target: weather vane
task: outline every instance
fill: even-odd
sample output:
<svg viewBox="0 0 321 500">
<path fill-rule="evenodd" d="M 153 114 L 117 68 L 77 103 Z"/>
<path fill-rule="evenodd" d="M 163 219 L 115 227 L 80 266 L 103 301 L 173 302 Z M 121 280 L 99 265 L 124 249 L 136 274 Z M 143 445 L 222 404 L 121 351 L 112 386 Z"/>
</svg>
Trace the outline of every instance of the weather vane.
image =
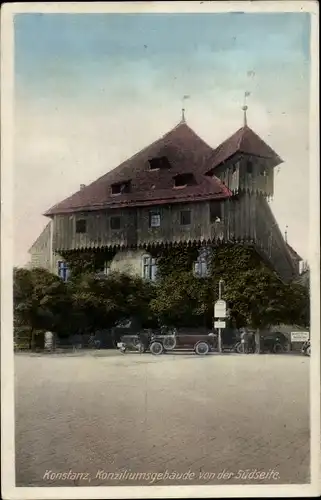
<svg viewBox="0 0 321 500">
<path fill-rule="evenodd" d="M 189 99 L 191 97 L 188 95 L 184 95 L 182 99 L 182 117 L 181 121 L 184 122 L 185 122 L 185 109 L 184 104 L 185 100 Z"/>
<path fill-rule="evenodd" d="M 244 94 L 244 103 L 242 109 L 244 113 L 244 126 L 247 126 L 247 115 L 246 113 L 248 109 L 248 107 L 246 103 L 247 101 L 247 97 L 250 96 L 250 92 L 248 91 L 247 90 Z"/>
</svg>

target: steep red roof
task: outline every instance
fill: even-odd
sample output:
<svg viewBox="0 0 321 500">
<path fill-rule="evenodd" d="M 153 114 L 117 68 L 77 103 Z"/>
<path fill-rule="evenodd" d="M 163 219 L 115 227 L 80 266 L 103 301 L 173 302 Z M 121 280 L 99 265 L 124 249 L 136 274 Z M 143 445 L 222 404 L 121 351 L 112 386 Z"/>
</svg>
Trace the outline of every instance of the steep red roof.
<svg viewBox="0 0 321 500">
<path fill-rule="evenodd" d="M 244 153 L 274 160 L 274 167 L 283 161 L 270 146 L 269 146 L 251 129 L 246 125 L 245 125 L 217 147 L 214 151 L 210 160 L 210 167 L 208 172 L 210 172 L 233 155 L 237 153 Z"/>
<path fill-rule="evenodd" d="M 211 199 L 226 198 L 232 194 L 216 177 L 212 178 L 204 175 L 209 160 L 213 153 L 213 149 L 200 138 L 185 122 L 182 122 L 161 138 L 92 183 L 56 205 L 46 212 L 47 216 L 62 213 L 69 213 L 77 211 L 94 210 L 110 207 L 115 208 L 130 206 L 137 206 Z M 183 173 L 193 173 L 195 184 L 180 188 L 174 188 L 174 176 Z M 149 160 L 156 157 L 166 157 L 169 161 L 171 168 L 152 171 L 150 169 Z M 116 195 L 111 193 L 111 185 L 131 180 L 131 187 L 130 192 Z"/>
</svg>

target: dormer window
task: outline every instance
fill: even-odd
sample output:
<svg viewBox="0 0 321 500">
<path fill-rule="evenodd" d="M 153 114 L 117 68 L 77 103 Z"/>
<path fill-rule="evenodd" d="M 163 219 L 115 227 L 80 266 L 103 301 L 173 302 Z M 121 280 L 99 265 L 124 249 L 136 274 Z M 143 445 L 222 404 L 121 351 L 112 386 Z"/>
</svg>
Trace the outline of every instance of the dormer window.
<svg viewBox="0 0 321 500">
<path fill-rule="evenodd" d="M 166 156 L 161 156 L 163 157 L 156 157 L 149 160 L 148 159 L 150 171 L 151 170 L 154 170 L 167 169 L 171 168 L 170 162 Z"/>
<path fill-rule="evenodd" d="M 184 174 L 179 174 L 174 177 L 174 187 L 177 188 L 182 188 L 195 184 L 195 179 L 193 174 L 191 173 L 188 173 Z"/>
<path fill-rule="evenodd" d="M 129 181 L 125 181 L 127 182 L 116 183 L 111 185 L 111 194 L 114 195 L 119 195 L 121 194 L 130 192 L 131 182 Z"/>
</svg>

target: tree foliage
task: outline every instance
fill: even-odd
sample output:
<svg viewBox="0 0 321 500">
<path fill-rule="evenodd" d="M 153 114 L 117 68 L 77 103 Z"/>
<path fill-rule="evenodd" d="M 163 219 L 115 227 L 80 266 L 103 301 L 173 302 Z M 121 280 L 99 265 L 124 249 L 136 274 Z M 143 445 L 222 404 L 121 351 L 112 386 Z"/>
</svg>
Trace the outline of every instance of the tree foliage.
<svg viewBox="0 0 321 500">
<path fill-rule="evenodd" d="M 56 276 L 43 269 L 14 269 L 14 317 L 16 326 L 28 326 L 31 332 L 42 329 L 48 329 L 56 332 L 61 336 L 67 336 L 77 333 L 90 333 L 100 329 L 111 329 L 117 322 L 128 318 L 135 317 L 143 324 L 150 320 L 151 313 L 149 305 L 154 293 L 154 288 L 152 284 L 144 282 L 141 278 L 118 273 L 113 273 L 104 279 L 98 279 L 96 273 L 86 272 L 82 274 L 76 273 L 66 283 Z"/>
<path fill-rule="evenodd" d="M 142 323 L 146 321 L 150 314 L 149 305 L 153 292 L 153 286 L 149 283 L 145 283 L 141 278 L 119 273 L 113 273 L 104 279 L 98 279 L 94 273 L 84 273 L 86 274 L 76 276 L 67 283 L 67 287 L 72 301 L 72 330 L 83 331 L 111 328 L 119 321 L 133 317 L 139 318 Z"/>
<path fill-rule="evenodd" d="M 29 326 L 31 332 L 41 329 L 49 329 L 63 335 L 68 335 L 110 329 L 119 321 L 135 317 L 141 325 L 155 324 L 157 320 L 167 325 L 184 326 L 212 326 L 214 304 L 218 297 L 219 280 L 224 280 L 223 297 L 227 302 L 230 310 L 228 326 L 238 327 L 248 325 L 259 330 L 280 323 L 309 326 L 309 293 L 307 288 L 297 283 L 283 284 L 275 273 L 258 255 L 252 248 L 239 245 L 222 245 L 212 250 L 208 276 L 204 278 L 195 277 L 192 271 L 198 250 L 194 247 L 175 247 L 164 251 L 158 260 L 158 279 L 154 284 L 137 277 L 119 273 L 113 273 L 103 279 L 98 279 L 96 271 L 107 256 L 102 254 L 88 255 L 83 261 L 80 255 L 74 256 L 71 278 L 65 283 L 59 278 L 43 269 L 14 269 L 14 312 L 15 324 Z"/>
<path fill-rule="evenodd" d="M 254 328 L 263 328 L 282 323 L 293 323 L 305 326 L 309 325 L 309 293 L 303 286 L 296 284 L 284 284 L 270 267 L 261 258 L 253 248 L 242 245 L 228 244 L 215 247 L 211 253 L 209 278 L 196 278 L 192 272 L 192 263 L 196 260 L 195 249 L 186 247 L 181 253 L 176 248 L 171 254 L 168 250 L 166 256 L 160 259 L 161 265 L 161 270 L 155 298 L 151 304 L 153 311 L 165 320 L 175 324 L 204 325 L 211 326 L 213 319 L 213 306 L 218 297 L 219 280 L 224 280 L 224 292 L 223 297 L 228 303 L 230 311 L 228 326 L 233 327 L 239 327 L 249 325 Z"/>
<path fill-rule="evenodd" d="M 14 287 L 13 291 L 14 299 L 14 317 L 16 326 L 29 326 L 31 335 L 30 340 L 31 345 L 34 341 L 33 332 L 37 330 L 50 329 L 52 330 L 63 329 L 63 318 L 67 316 L 70 309 L 71 302 L 63 282 L 58 277 L 43 269 L 37 268 L 31 270 L 16 268 L 14 270 Z"/>
</svg>

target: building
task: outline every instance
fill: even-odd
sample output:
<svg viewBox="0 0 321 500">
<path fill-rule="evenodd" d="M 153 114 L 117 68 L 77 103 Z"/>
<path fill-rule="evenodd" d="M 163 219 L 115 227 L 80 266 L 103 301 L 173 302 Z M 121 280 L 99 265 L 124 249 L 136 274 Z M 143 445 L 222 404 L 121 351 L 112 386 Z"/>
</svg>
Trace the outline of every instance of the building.
<svg viewBox="0 0 321 500">
<path fill-rule="evenodd" d="M 247 125 L 245 116 L 244 126 L 216 148 L 205 143 L 188 125 L 183 117 L 179 124 L 162 137 L 88 186 L 82 185 L 79 191 L 49 209 L 45 214 L 51 221 L 30 250 L 34 261 L 42 262 L 52 270 L 62 273 L 63 259 L 67 261 L 75 254 L 80 255 L 90 252 L 99 264 L 98 268 L 106 273 L 112 270 L 139 274 L 148 279 L 156 278 L 157 259 L 166 247 L 193 246 L 199 248 L 199 257 L 195 263 L 195 271 L 201 274 L 206 272 L 206 248 L 227 242 L 236 242 L 252 246 L 278 273 L 286 282 L 299 274 L 297 253 L 289 247 L 280 230 L 268 202 L 273 196 L 274 170 L 283 160 Z M 39 238 L 47 241 L 50 247 L 38 242 Z M 39 245 L 43 250 L 36 252 Z"/>
</svg>

